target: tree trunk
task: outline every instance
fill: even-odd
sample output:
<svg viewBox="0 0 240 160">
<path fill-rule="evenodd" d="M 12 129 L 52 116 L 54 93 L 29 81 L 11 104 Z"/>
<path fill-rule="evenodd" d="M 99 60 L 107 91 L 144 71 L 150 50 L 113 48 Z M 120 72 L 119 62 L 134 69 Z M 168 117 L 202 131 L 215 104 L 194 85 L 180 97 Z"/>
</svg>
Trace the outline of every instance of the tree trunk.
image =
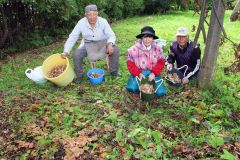
<svg viewBox="0 0 240 160">
<path fill-rule="evenodd" d="M 201 67 L 199 77 L 199 84 L 200 88 L 204 88 L 208 87 L 211 81 L 215 67 L 218 53 L 219 48 L 219 44 L 221 33 L 223 28 L 222 27 L 225 10 L 226 2 L 226 0 L 213 0 L 212 5 L 213 3 L 211 14 L 209 31 L 208 32 L 206 45 Z"/>
<path fill-rule="evenodd" d="M 2 23 L 1 21 L 2 25 L 1 29 L 2 27 L 0 42 L 0 48 L 3 48 L 5 43 L 8 36 L 8 27 L 6 18 L 4 12 L 3 6 L 1 4 L 0 7 L 0 13 L 2 13 Z"/>
</svg>

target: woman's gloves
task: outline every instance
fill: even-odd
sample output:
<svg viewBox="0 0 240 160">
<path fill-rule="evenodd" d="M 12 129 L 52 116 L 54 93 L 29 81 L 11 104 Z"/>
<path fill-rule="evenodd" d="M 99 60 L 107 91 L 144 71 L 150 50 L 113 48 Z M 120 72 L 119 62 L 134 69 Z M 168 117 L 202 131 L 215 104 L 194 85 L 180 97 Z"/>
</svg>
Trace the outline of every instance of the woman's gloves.
<svg viewBox="0 0 240 160">
<path fill-rule="evenodd" d="M 145 79 L 146 78 L 141 72 L 139 75 L 140 80 Z"/>
<path fill-rule="evenodd" d="M 154 80 L 155 76 L 154 72 L 153 74 L 152 72 L 148 77 L 149 82 L 150 81 Z"/>
<path fill-rule="evenodd" d="M 150 81 L 154 80 L 155 76 L 154 72 L 153 74 L 152 72 L 148 77 L 149 82 Z M 139 75 L 140 80 L 141 79 L 142 81 L 142 79 L 146 79 L 146 78 L 141 72 Z"/>
</svg>

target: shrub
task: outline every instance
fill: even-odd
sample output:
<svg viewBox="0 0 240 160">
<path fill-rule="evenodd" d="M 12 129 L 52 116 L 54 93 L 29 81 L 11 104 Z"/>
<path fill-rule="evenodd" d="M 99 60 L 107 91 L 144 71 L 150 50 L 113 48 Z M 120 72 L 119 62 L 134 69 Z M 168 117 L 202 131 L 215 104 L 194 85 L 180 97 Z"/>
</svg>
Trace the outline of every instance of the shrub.
<svg viewBox="0 0 240 160">
<path fill-rule="evenodd" d="M 159 13 L 164 13 L 168 11 L 169 10 L 170 10 L 172 4 L 175 4 L 175 0 L 145 0 L 145 7 L 144 12 L 148 14 Z"/>
<path fill-rule="evenodd" d="M 144 0 L 125 0 L 124 3 L 123 14 L 124 18 L 129 17 L 136 15 L 138 15 L 142 13 L 145 7 L 144 6 Z"/>
<path fill-rule="evenodd" d="M 53 42 L 53 38 L 47 35 L 43 35 L 38 32 L 40 31 L 36 31 L 31 34 L 29 35 L 22 35 L 24 36 L 19 39 L 21 40 L 16 43 L 11 47 L 9 49 L 10 52 L 15 52 L 24 51 L 26 50 L 40 47 L 50 43 Z"/>
<path fill-rule="evenodd" d="M 108 2 L 103 4 L 105 5 L 101 7 L 103 7 L 102 12 L 104 12 L 104 14 L 108 20 L 109 19 L 111 21 L 116 21 L 118 19 L 122 19 L 123 17 L 123 11 L 124 5 L 122 0 L 115 1 L 109 0 L 105 1 Z"/>
</svg>

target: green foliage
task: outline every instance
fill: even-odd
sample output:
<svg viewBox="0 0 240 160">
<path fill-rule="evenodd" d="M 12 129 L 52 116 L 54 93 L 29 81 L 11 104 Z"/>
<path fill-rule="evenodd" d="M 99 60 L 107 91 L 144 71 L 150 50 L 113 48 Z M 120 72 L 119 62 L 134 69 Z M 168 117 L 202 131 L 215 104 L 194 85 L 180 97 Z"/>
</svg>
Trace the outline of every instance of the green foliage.
<svg viewBox="0 0 240 160">
<path fill-rule="evenodd" d="M 106 118 L 112 121 L 113 122 L 117 121 L 117 117 L 118 118 L 116 113 L 114 112 L 110 112 L 109 116 Z"/>
<path fill-rule="evenodd" d="M 1 60 L 4 56 L 8 55 L 2 50 L 0 50 L 0 58 Z"/>
<path fill-rule="evenodd" d="M 229 10 L 233 10 L 237 2 L 237 0 L 227 0 L 227 6 Z"/>
<path fill-rule="evenodd" d="M 50 43 L 53 42 L 53 38 L 48 36 L 49 35 L 43 35 L 43 36 L 38 33 L 40 32 L 35 32 L 31 34 L 22 38 L 22 39 L 13 46 L 10 48 L 9 49 L 10 52 L 23 51 L 30 49 L 32 49 L 40 47 Z"/>
<path fill-rule="evenodd" d="M 161 158 L 165 155 L 163 152 L 163 150 L 167 150 L 171 148 L 172 146 L 171 142 L 170 142 L 167 140 L 162 138 L 161 133 L 158 131 L 154 131 L 150 129 L 146 130 L 143 128 L 136 128 L 128 134 L 128 137 L 132 139 L 135 143 L 140 145 L 143 148 L 142 152 L 137 152 L 139 151 L 134 152 L 136 156 L 137 157 L 141 159 L 157 159 Z"/>
<path fill-rule="evenodd" d="M 124 19 L 126 17 L 130 17 L 138 15 L 140 15 L 144 9 L 144 0 L 127 0 L 123 1 L 124 6 L 123 11 L 123 15 Z"/>
<path fill-rule="evenodd" d="M 224 148 L 223 151 L 224 152 L 221 156 L 221 159 L 228 160 L 237 160 L 237 158 L 226 150 Z"/>
<path fill-rule="evenodd" d="M 6 3 L 8 1 L 6 0 L 0 0 L 0 4 Z"/>
<path fill-rule="evenodd" d="M 119 142 L 122 138 L 123 134 L 122 136 L 123 132 L 122 134 L 123 130 L 122 129 L 118 129 L 120 130 L 117 130 L 116 135 L 116 140 Z"/>
<path fill-rule="evenodd" d="M 216 135 L 211 135 L 210 140 L 209 138 L 209 142 L 213 148 L 215 148 L 219 147 L 219 146 L 224 144 L 224 142 L 223 138 Z"/>
<path fill-rule="evenodd" d="M 145 8 L 144 12 L 149 14 L 156 13 L 164 13 L 170 10 L 172 4 L 173 5 L 175 2 L 175 0 L 145 0 Z"/>
<path fill-rule="evenodd" d="M 108 16 L 106 17 L 111 20 L 112 22 L 112 20 L 115 21 L 118 19 L 122 19 L 123 17 L 123 10 L 124 6 L 123 1 L 120 0 L 118 1 L 107 0 L 106 2 L 106 6 L 103 6 L 104 14 Z"/>
<path fill-rule="evenodd" d="M 33 1 L 32 3 L 35 8 L 39 11 L 41 15 L 45 16 L 46 19 L 47 17 L 52 20 L 55 20 L 51 18 L 61 17 L 63 20 L 68 21 L 73 16 L 77 16 L 78 14 L 78 9 L 76 0 L 68 0 L 64 1 L 53 0 L 49 0 L 45 1 Z"/>
<path fill-rule="evenodd" d="M 157 143 L 155 144 L 160 144 L 160 143 L 162 139 L 161 133 L 158 131 L 153 131 L 152 134 L 153 137 L 155 142 Z"/>
</svg>

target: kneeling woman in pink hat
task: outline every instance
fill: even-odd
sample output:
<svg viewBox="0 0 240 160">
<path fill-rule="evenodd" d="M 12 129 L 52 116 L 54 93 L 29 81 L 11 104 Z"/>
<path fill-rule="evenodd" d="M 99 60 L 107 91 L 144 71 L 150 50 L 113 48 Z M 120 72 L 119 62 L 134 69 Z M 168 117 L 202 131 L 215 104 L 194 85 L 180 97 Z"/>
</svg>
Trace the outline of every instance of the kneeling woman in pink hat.
<svg viewBox="0 0 240 160">
<path fill-rule="evenodd" d="M 127 65 L 128 69 L 131 74 L 129 78 L 127 83 L 126 88 L 129 92 L 135 93 L 139 93 L 139 89 L 137 81 L 137 78 L 141 79 L 147 79 L 150 81 L 155 80 L 155 82 L 157 82 L 161 79 L 160 75 L 164 67 L 165 63 L 165 58 L 163 54 L 162 48 L 154 41 L 154 39 L 158 39 L 153 28 L 149 26 L 146 26 L 141 29 L 141 34 L 140 34 L 135 37 L 139 39 L 134 46 L 130 47 L 128 50 Z M 165 88 L 164 84 L 159 82 L 160 83 L 156 83 L 155 88 L 158 88 L 157 89 L 155 93 L 157 96 L 162 96 L 167 94 L 166 88 Z"/>
</svg>

